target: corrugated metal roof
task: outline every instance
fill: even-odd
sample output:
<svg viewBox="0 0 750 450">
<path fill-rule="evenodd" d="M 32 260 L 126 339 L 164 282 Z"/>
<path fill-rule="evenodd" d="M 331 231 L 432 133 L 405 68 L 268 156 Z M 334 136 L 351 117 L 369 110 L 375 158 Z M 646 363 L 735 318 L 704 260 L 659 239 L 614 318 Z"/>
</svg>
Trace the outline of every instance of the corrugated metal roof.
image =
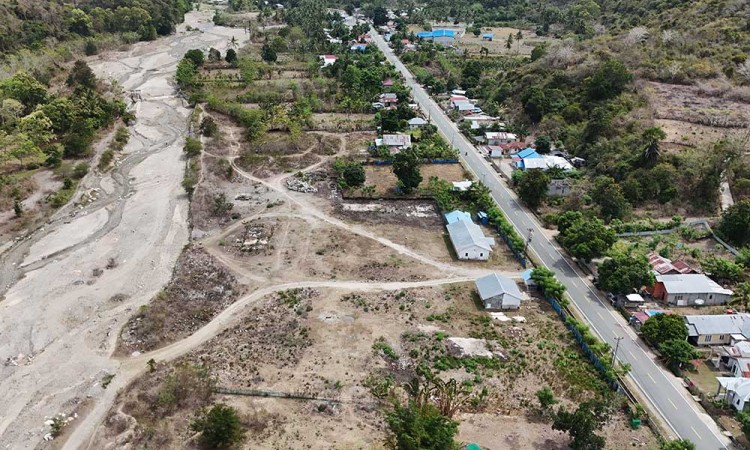
<svg viewBox="0 0 750 450">
<path fill-rule="evenodd" d="M 447 223 L 450 224 L 462 220 L 466 220 L 471 221 L 471 214 L 460 210 L 454 210 L 444 215 Z"/>
<path fill-rule="evenodd" d="M 499 295 L 508 295 L 522 300 L 523 295 L 515 282 L 509 278 L 492 272 L 492 274 L 479 278 L 475 282 L 480 297 L 483 301 Z"/>
<path fill-rule="evenodd" d="M 656 281 L 663 283 L 666 291 L 670 294 L 716 294 L 731 295 L 732 291 L 724 288 L 703 274 L 666 274 L 666 275 L 656 275 Z"/>
<path fill-rule="evenodd" d="M 470 221 L 464 220 L 459 220 L 447 225 L 447 229 L 451 240 L 457 253 L 463 253 L 464 249 L 476 246 L 491 251 L 491 246 L 492 238 L 487 238 L 484 234 L 479 226 Z"/>
<path fill-rule="evenodd" d="M 733 334 L 744 334 L 743 331 L 746 321 L 750 320 L 750 314 L 727 314 L 725 315 L 699 315 L 685 316 L 685 321 L 688 327 L 689 336 L 710 335 Z"/>
</svg>

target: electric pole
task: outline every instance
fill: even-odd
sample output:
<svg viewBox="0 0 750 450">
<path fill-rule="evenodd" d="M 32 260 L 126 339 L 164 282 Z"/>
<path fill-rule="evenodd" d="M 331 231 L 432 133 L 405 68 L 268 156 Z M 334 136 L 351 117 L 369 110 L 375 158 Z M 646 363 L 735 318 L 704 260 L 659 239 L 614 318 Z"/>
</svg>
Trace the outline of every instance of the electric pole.
<svg viewBox="0 0 750 450">
<path fill-rule="evenodd" d="M 611 365 L 614 370 L 616 358 L 620 342 L 625 337 L 615 337 L 616 344 L 613 352 Z"/>
</svg>

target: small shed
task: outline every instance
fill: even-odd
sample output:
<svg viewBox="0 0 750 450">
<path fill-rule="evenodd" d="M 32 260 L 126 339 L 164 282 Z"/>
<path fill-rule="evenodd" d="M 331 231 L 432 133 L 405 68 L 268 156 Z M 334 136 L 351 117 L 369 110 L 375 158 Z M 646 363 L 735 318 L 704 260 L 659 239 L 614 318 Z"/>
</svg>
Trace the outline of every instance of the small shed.
<svg viewBox="0 0 750 450">
<path fill-rule="evenodd" d="M 493 41 L 494 35 L 493 33 L 485 33 L 483 34 L 482 35 L 482 40 L 485 41 Z"/>
<path fill-rule="evenodd" d="M 468 180 L 462 180 L 464 181 L 460 181 L 452 182 L 453 187 L 453 191 L 464 192 L 468 191 L 471 187 L 473 183 L 472 181 Z"/>
<path fill-rule="evenodd" d="M 527 287 L 536 286 L 536 283 L 532 278 L 533 269 L 527 269 L 526 271 L 522 272 L 521 276 L 524 281 L 524 283 Z"/>
<path fill-rule="evenodd" d="M 523 295 L 513 279 L 494 273 L 480 278 L 475 282 L 479 296 L 486 310 L 516 309 L 519 308 Z"/>
</svg>

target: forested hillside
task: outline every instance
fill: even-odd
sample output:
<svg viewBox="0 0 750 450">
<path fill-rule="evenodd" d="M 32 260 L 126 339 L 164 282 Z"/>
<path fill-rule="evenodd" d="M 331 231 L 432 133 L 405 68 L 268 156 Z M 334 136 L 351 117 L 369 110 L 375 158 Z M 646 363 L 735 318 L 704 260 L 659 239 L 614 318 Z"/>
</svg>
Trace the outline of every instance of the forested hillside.
<svg viewBox="0 0 750 450">
<path fill-rule="evenodd" d="M 116 32 L 127 33 L 132 40 L 148 40 L 173 32 L 175 24 L 181 22 L 185 12 L 190 11 L 191 3 L 186 0 L 80 0 L 72 3 L 59 0 L 11 0 L 0 3 L 0 21 L 3 25 L 0 29 L 0 51 L 7 52 L 28 46 L 32 47 L 47 46 L 57 41 L 90 36 L 100 33 Z"/>
</svg>

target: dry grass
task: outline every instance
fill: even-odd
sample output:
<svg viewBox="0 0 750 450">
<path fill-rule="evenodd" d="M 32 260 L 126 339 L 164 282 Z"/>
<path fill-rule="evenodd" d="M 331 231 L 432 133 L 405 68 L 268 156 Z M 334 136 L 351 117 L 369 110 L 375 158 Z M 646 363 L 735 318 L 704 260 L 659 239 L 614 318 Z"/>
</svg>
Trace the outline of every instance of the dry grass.
<svg viewBox="0 0 750 450">
<path fill-rule="evenodd" d="M 382 196 L 394 195 L 394 190 L 398 181 L 393 172 L 392 166 L 369 166 L 365 166 L 366 178 L 365 184 L 375 186 L 377 195 Z M 425 189 L 431 177 L 435 177 L 446 180 L 450 182 L 465 180 L 469 176 L 460 164 L 426 164 L 420 166 L 420 170 L 423 180 L 419 187 L 421 189 Z"/>
</svg>

